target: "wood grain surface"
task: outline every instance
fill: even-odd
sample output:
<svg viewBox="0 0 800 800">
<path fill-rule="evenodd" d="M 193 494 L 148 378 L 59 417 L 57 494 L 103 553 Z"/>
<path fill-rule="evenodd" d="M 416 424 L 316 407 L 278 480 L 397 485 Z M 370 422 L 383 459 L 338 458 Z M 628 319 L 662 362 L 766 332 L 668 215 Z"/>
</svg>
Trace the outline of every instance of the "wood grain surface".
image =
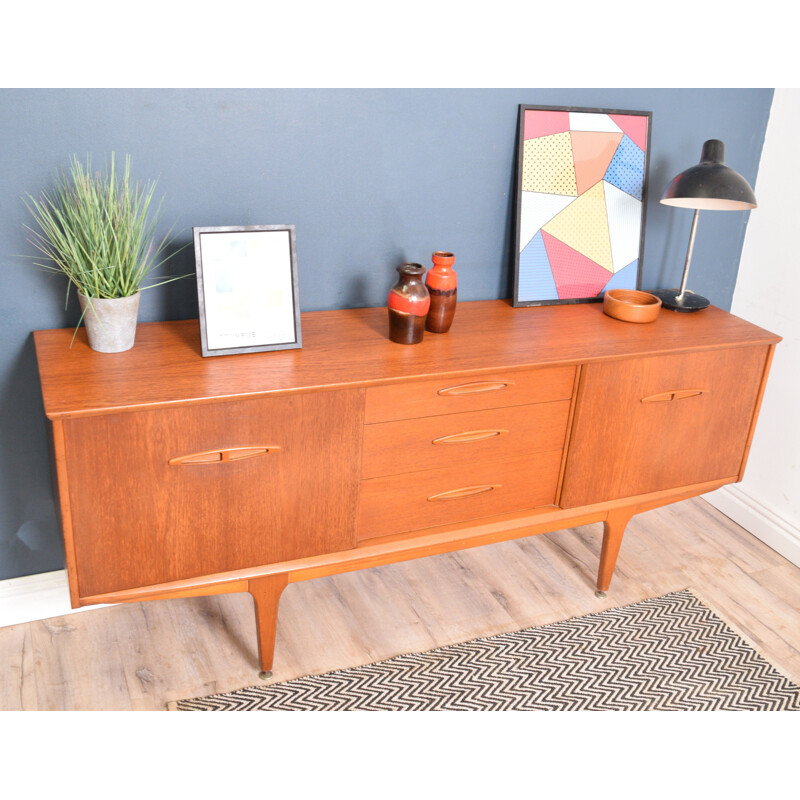
<svg viewBox="0 0 800 800">
<path fill-rule="evenodd" d="M 240 400 L 235 402 L 67 419 L 63 421 L 74 555 L 80 595 L 88 595 L 354 547 L 360 453 L 363 427 L 363 391 L 354 390 Z M 279 449 L 260 457 L 192 464 L 170 464 L 171 459 L 208 450 L 245 447 L 270 444 Z"/>
<path fill-rule="evenodd" d="M 468 520 L 552 504 L 554 500 L 561 460 L 561 450 L 532 454 L 512 461 L 495 461 L 457 462 L 445 468 L 362 480 L 361 485 L 358 525 L 359 540 Z"/>
<path fill-rule="evenodd" d="M 146 323 L 138 325 L 135 347 L 125 353 L 105 354 L 90 351 L 82 328 L 71 349 L 72 329 L 37 331 L 34 336 L 41 374 L 45 413 L 50 417 L 96 413 L 138 405 L 186 404 L 229 398 L 351 386 L 353 381 L 369 386 L 463 372 L 486 373 L 538 365 L 570 364 L 592 359 L 609 359 L 780 341 L 777 336 L 712 306 L 697 315 L 661 311 L 657 320 L 649 325 L 628 324 L 606 316 L 598 303 L 513 309 L 507 300 L 461 302 L 449 334 L 426 337 L 420 345 L 406 346 L 389 342 L 385 307 L 302 313 L 303 349 L 205 358 L 201 356 L 198 320 Z"/>
<path fill-rule="evenodd" d="M 362 465 L 362 478 L 369 478 L 471 463 L 488 460 L 508 460 L 547 450 L 560 450 L 564 445 L 570 401 L 562 401 L 445 415 L 383 423 L 365 426 Z"/>
<path fill-rule="evenodd" d="M 565 510 L 555 506 L 545 506 L 525 511 L 498 514 L 465 522 L 450 523 L 423 530 L 383 536 L 362 541 L 353 549 L 298 559 L 291 561 L 243 569 L 83 598 L 84 604 L 135 602 L 146 599 L 199 596 L 204 589 L 217 594 L 228 586 L 230 591 L 243 591 L 248 581 L 266 576 L 286 573 L 290 583 L 464 549 L 607 520 L 611 513 L 623 510 L 636 514 L 715 490 L 725 484 L 734 482 L 735 476 L 726 479 L 588 506 Z"/>
<path fill-rule="evenodd" d="M 590 364 L 584 367 L 560 503 L 565 508 L 706 481 L 739 473 L 755 410 L 768 353 L 768 346 L 751 346 L 710 353 L 704 352 Z M 653 402 L 649 398 L 665 395 L 676 399 Z"/>
<path fill-rule="evenodd" d="M 567 399 L 572 395 L 575 367 L 497 371 L 472 379 L 461 376 L 420 381 L 370 388 L 366 389 L 366 403 L 365 420 L 367 424 L 480 410 L 532 404 Z"/>
</svg>

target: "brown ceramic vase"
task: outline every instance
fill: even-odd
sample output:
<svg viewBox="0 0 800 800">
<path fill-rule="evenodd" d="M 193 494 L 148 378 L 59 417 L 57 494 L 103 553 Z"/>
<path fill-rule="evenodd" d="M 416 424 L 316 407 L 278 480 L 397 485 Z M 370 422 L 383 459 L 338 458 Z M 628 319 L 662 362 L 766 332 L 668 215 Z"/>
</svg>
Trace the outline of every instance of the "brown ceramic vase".
<svg viewBox="0 0 800 800">
<path fill-rule="evenodd" d="M 432 254 L 433 267 L 428 271 L 425 281 L 426 286 L 430 295 L 430 308 L 426 323 L 426 330 L 436 333 L 446 333 L 450 328 L 455 314 L 457 299 L 457 275 L 452 266 L 456 258 L 451 252 L 437 251 Z"/>
<path fill-rule="evenodd" d="M 423 265 L 416 263 L 405 263 L 397 268 L 399 279 L 390 290 L 387 299 L 390 332 L 389 337 L 392 341 L 402 344 L 415 344 L 421 342 L 424 334 L 426 317 L 430 306 L 430 297 L 422 277 L 425 271 Z"/>
</svg>

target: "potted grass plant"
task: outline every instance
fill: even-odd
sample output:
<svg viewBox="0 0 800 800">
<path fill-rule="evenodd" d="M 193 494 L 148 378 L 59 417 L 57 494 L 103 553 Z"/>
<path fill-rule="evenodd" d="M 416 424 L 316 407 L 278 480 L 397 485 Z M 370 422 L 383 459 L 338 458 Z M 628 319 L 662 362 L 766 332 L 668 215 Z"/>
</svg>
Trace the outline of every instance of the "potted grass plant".
<svg viewBox="0 0 800 800">
<path fill-rule="evenodd" d="M 123 169 L 118 171 L 113 153 L 105 170 L 93 172 L 88 157 L 85 165 L 73 154 L 68 169 L 60 173 L 54 187 L 48 191 L 43 191 L 38 199 L 29 196 L 26 204 L 37 226 L 28 228 L 30 241 L 45 257 L 45 261 L 35 261 L 36 265 L 67 276 L 67 301 L 71 285 L 77 290 L 82 313 L 78 325 L 84 320 L 91 349 L 106 353 L 121 352 L 133 348 L 141 289 L 161 285 L 184 276 L 171 277 L 143 286 L 143 282 L 151 272 L 175 254 L 164 255 L 172 230 L 157 244 L 154 238 L 163 199 L 154 207 L 156 182 L 134 183 L 131 177 L 131 157 L 126 155 Z"/>
</svg>

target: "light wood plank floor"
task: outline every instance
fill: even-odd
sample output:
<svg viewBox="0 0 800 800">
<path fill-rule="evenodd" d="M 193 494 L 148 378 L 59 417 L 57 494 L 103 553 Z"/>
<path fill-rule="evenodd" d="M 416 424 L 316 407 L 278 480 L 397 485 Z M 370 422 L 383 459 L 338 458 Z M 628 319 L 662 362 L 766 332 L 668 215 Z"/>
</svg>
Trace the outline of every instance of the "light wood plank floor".
<svg viewBox="0 0 800 800">
<path fill-rule="evenodd" d="M 602 526 L 598 524 L 288 586 L 281 599 L 273 681 L 371 662 L 473 638 L 562 620 L 690 587 L 796 682 L 800 683 L 800 570 L 699 498 L 636 516 L 628 526 L 611 589 L 604 600 L 593 595 Z M 163 710 L 168 701 L 227 691 L 259 683 L 252 599 L 246 594 L 121 605 L 0 629 L 0 710 Z"/>
</svg>

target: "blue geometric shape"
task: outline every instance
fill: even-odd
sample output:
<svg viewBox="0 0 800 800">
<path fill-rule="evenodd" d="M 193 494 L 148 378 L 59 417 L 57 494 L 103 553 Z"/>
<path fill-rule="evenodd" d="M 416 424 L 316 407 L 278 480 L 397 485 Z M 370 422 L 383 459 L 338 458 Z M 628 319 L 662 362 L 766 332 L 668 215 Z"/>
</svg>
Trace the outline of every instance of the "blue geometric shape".
<svg viewBox="0 0 800 800">
<path fill-rule="evenodd" d="M 623 191 L 639 200 L 643 199 L 642 195 L 644 176 L 644 152 L 636 146 L 628 136 L 623 137 L 605 175 L 604 179 Z"/>
<path fill-rule="evenodd" d="M 636 289 L 636 285 L 638 268 L 638 258 L 614 274 L 598 295 L 602 295 L 606 291 L 613 289 Z"/>
<path fill-rule="evenodd" d="M 558 299 L 558 295 L 544 243 L 541 230 L 539 231 L 520 254 L 519 260 L 518 283 L 518 301 L 528 301 Z"/>
</svg>

